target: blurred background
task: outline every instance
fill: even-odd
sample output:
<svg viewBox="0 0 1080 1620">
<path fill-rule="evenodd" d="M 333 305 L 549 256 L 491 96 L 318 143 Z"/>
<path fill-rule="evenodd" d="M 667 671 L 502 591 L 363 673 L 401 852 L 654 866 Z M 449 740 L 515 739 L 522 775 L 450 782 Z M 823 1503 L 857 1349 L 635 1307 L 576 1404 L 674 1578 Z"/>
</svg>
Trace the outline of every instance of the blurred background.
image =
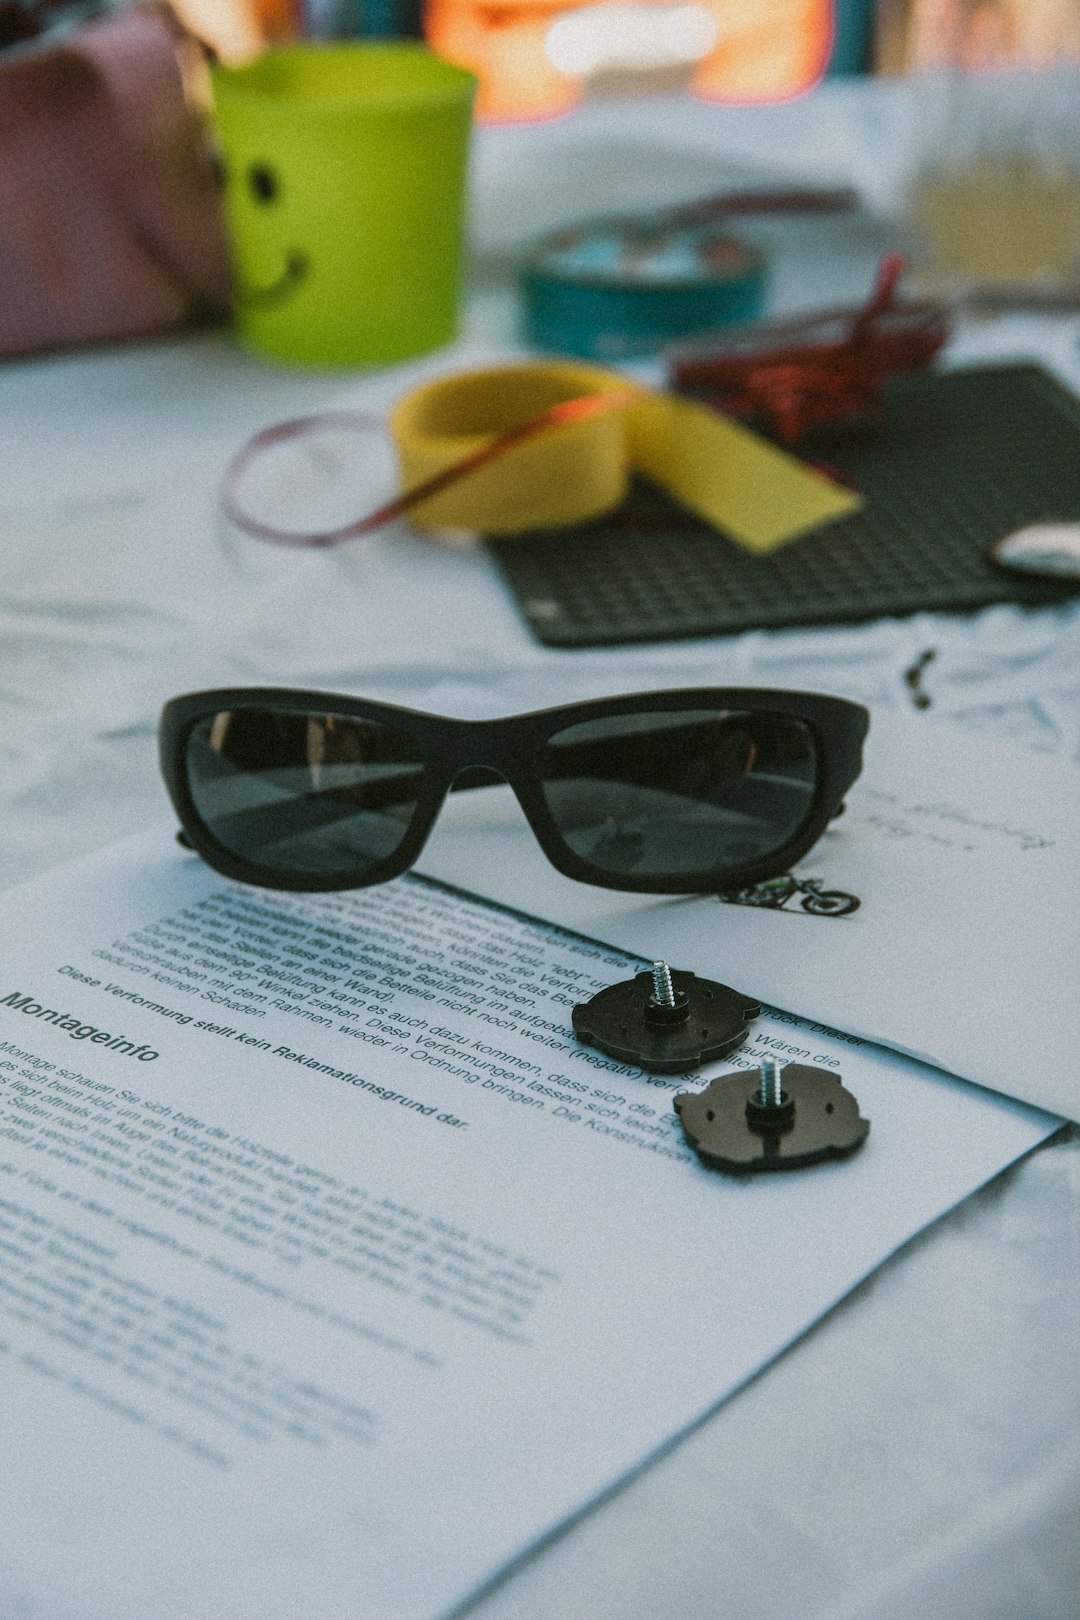
<svg viewBox="0 0 1080 1620">
<path fill-rule="evenodd" d="M 809 99 L 830 102 L 816 147 L 820 174 L 798 138 L 772 129 L 773 151 L 800 180 L 853 183 L 863 208 L 889 221 L 889 245 L 905 253 L 913 289 L 955 300 L 975 294 L 1076 307 L 1080 296 L 1080 0 L 0 0 L 0 238 L 5 264 L 0 311 L 0 355 L 150 333 L 189 317 L 227 313 L 234 299 L 210 151 L 202 152 L 212 101 L 210 65 L 244 70 L 275 47 L 299 43 L 415 41 L 475 76 L 474 121 L 502 141 L 501 162 L 534 143 L 528 129 L 585 108 L 630 115 L 658 98 L 724 111 L 727 147 L 757 163 L 761 118 L 794 116 Z M 594 177 L 593 212 L 633 208 L 647 172 L 663 188 L 652 150 L 626 196 Z M 541 183 L 563 195 L 548 211 L 559 225 L 581 218 L 579 191 L 555 161 Z M 473 288 L 481 291 L 485 266 L 506 235 L 501 218 L 486 232 L 473 209 Z M 802 303 L 812 299 L 812 221 L 801 222 Z M 770 313 L 783 312 L 784 253 L 774 253 Z M 734 168 L 712 181 L 739 181 Z M 518 208 L 532 206 L 519 185 Z M 487 159 L 478 143 L 473 167 Z"/>
<path fill-rule="evenodd" d="M 875 73 L 893 75 L 950 68 L 968 71 L 1046 67 L 1080 58 L 1080 0 L 172 0 L 172 9 L 186 29 L 225 62 L 245 61 L 270 44 L 296 39 L 425 38 L 441 53 L 475 72 L 481 81 L 476 113 L 481 120 L 517 120 L 553 116 L 588 98 L 684 88 L 698 97 L 728 102 L 779 100 L 804 93 L 824 75 Z M 0 0 L 0 48 L 75 26 L 102 12 L 123 9 L 124 0 Z"/>
</svg>

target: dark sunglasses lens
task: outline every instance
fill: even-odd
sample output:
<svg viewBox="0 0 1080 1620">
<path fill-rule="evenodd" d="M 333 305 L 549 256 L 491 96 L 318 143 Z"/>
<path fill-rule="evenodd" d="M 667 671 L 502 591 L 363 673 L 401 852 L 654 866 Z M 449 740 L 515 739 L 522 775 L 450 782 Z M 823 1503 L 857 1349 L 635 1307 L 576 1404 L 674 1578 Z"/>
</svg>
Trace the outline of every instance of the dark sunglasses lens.
<svg viewBox="0 0 1080 1620">
<path fill-rule="evenodd" d="M 403 840 L 416 807 L 424 766 L 410 737 L 386 725 L 323 713 L 289 713 L 267 709 L 222 710 L 197 721 L 186 743 L 187 782 L 196 810 L 215 840 L 236 856 L 282 873 L 312 876 L 356 875 L 393 855 Z"/>
<path fill-rule="evenodd" d="M 761 860 L 782 848 L 806 820 L 818 777 L 813 735 L 802 721 L 771 713 L 691 710 L 620 715 L 576 724 L 550 737 L 539 765 L 548 809 L 572 852 L 612 876 L 693 879 Z"/>
</svg>

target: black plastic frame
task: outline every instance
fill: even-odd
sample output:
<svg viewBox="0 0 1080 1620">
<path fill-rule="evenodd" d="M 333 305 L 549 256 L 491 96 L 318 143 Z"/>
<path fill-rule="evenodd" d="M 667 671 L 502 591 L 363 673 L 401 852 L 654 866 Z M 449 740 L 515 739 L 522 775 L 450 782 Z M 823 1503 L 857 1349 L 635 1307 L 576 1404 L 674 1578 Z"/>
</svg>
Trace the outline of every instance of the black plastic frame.
<svg viewBox="0 0 1080 1620">
<path fill-rule="evenodd" d="M 159 730 L 160 763 L 165 782 L 188 842 L 213 868 L 229 878 L 261 887 L 298 892 L 324 892 L 371 886 L 405 872 L 418 858 L 449 790 L 482 783 L 460 779 L 477 768 L 509 783 L 547 859 L 566 876 L 603 888 L 661 894 L 707 893 L 750 884 L 785 871 L 809 850 L 841 807 L 844 795 L 859 775 L 869 714 L 862 706 L 834 696 L 757 688 L 690 688 L 620 695 L 491 720 L 462 720 L 338 694 L 272 687 L 212 689 L 176 697 L 164 705 Z M 763 712 L 803 722 L 811 733 L 819 773 L 808 813 L 794 835 L 769 857 L 735 866 L 719 866 L 691 880 L 683 873 L 628 882 L 580 858 L 566 845 L 545 803 L 536 760 L 551 735 L 582 722 L 624 714 L 690 711 L 697 709 Z M 283 713 L 325 714 L 384 723 L 412 737 L 425 764 L 414 815 L 394 856 L 362 869 L 331 874 L 288 873 L 239 857 L 216 841 L 194 806 L 184 764 L 189 734 L 198 721 L 221 710 L 270 709 Z"/>
</svg>

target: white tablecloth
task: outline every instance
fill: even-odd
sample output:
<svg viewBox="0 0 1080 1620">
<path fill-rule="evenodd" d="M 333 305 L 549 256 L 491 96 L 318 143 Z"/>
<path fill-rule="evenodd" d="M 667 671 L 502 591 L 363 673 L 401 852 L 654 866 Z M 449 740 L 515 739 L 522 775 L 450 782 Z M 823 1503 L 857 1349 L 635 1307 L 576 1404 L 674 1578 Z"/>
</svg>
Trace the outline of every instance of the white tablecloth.
<svg viewBox="0 0 1080 1620">
<path fill-rule="evenodd" d="M 1080 758 L 1080 604 L 1032 612 L 1000 606 L 970 617 L 921 614 L 905 620 L 580 654 L 545 651 L 532 642 L 492 564 L 482 553 L 445 552 L 400 531 L 320 555 L 278 550 L 227 534 L 216 512 L 223 464 L 252 430 L 298 412 L 346 402 L 380 409 L 420 377 L 517 352 L 512 271 L 523 244 L 543 228 L 594 212 L 687 199 L 741 181 L 759 165 L 792 179 L 856 182 L 873 210 L 867 218 L 771 226 L 776 310 L 855 300 L 867 290 L 917 138 L 904 86 L 837 82 L 788 107 L 733 112 L 676 101 L 607 103 L 550 126 L 480 132 L 472 175 L 474 274 L 460 343 L 416 365 L 368 376 L 285 372 L 244 354 L 227 332 L 206 332 L 118 350 L 41 358 L 0 367 L 0 809 L 0 884 L 14 883 L 166 814 L 152 743 L 160 701 L 180 690 L 233 682 L 300 682 L 411 701 L 475 707 L 516 672 L 541 670 L 553 699 L 663 682 L 808 685 L 885 707 L 911 704 L 904 672 L 929 648 L 927 724 L 954 724 Z M 1080 1407 L 1075 1362 L 1080 1335 L 1080 1144 L 1070 1133 L 1013 1170 L 903 1252 L 691 1436 L 503 1582 L 471 1612 L 488 1620 L 964 1620 L 1074 1620 L 1080 1612 Z M 1080 391 L 1080 321 L 1017 316 L 959 329 L 947 359 L 1036 358 Z M 1031 1063 L 1040 1061 L 1034 1008 Z"/>
</svg>

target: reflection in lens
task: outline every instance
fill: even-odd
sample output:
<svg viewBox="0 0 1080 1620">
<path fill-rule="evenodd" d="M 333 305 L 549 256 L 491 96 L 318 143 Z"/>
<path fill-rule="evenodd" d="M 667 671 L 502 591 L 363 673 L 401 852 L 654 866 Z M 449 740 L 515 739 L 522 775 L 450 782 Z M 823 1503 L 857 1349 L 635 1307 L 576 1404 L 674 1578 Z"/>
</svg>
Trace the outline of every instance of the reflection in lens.
<svg viewBox="0 0 1080 1620">
<path fill-rule="evenodd" d="M 395 853 L 415 811 L 423 767 L 413 742 L 404 734 L 382 724 L 327 714 L 306 714 L 247 708 L 220 712 L 198 721 L 187 742 L 188 781 L 195 806 L 213 837 L 231 853 L 280 872 L 327 876 L 358 873 Z"/>
<path fill-rule="evenodd" d="M 581 858 L 613 876 L 692 878 L 766 858 L 793 837 L 809 813 L 816 781 L 816 758 L 811 730 L 801 721 L 774 714 L 730 711 L 672 711 L 608 717 L 571 726 L 549 738 L 539 765 L 547 806 L 569 848 Z"/>
</svg>

